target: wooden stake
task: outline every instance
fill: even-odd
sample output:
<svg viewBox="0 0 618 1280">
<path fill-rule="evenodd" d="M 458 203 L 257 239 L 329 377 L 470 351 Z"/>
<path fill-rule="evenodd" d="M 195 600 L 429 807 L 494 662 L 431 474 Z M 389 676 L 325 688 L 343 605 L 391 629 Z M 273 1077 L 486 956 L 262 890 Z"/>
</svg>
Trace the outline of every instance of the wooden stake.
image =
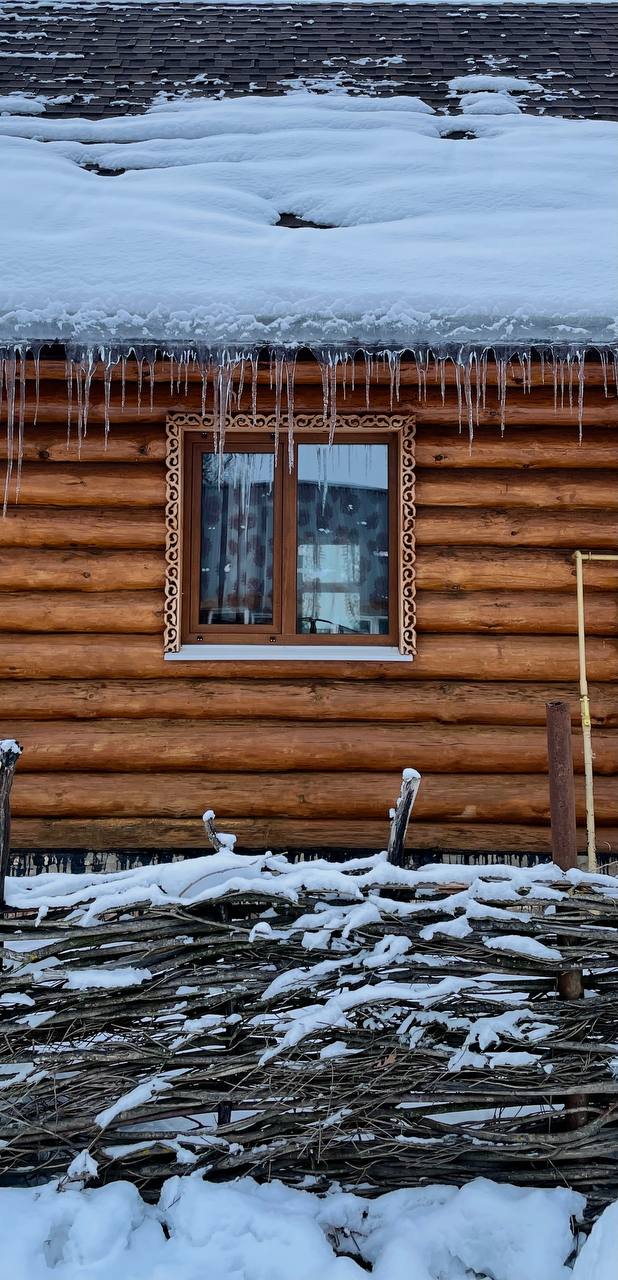
<svg viewBox="0 0 618 1280">
<path fill-rule="evenodd" d="M 391 810 L 391 823 L 387 854 L 389 863 L 399 866 L 403 865 L 405 857 L 404 850 L 406 834 L 412 810 L 420 784 L 421 778 L 419 773 L 413 769 L 404 769 L 402 776 L 402 782 L 400 792 L 394 810 Z"/>
<path fill-rule="evenodd" d="M 547 703 L 547 740 L 549 771 L 550 817 L 553 860 L 562 870 L 566 871 L 577 866 L 577 847 L 575 801 L 570 708 L 566 702 Z"/>
<path fill-rule="evenodd" d="M 575 1000 L 584 998 L 584 983 L 582 970 L 576 967 L 563 971 L 558 977 L 558 989 L 559 999 L 567 1001 Z M 575 1093 L 565 1096 L 565 1122 L 568 1129 L 577 1129 L 586 1124 L 589 1099 L 585 1093 Z"/>
<path fill-rule="evenodd" d="M 22 751 L 20 745 L 12 739 L 7 739 L 0 742 L 0 911 L 4 910 L 5 902 L 4 891 L 6 877 L 9 865 L 11 816 L 10 811 L 10 795 L 15 768 Z"/>
</svg>

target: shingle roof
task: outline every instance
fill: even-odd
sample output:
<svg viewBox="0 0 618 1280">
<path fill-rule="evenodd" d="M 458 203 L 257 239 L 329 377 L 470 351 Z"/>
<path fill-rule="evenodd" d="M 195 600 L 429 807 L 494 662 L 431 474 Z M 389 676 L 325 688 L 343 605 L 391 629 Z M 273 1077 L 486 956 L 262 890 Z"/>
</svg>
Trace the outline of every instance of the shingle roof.
<svg viewBox="0 0 618 1280">
<path fill-rule="evenodd" d="M 283 92 L 289 80 L 340 75 L 341 81 L 382 95 L 414 94 L 438 109 L 447 107 L 447 82 L 452 76 L 475 72 L 511 73 L 541 82 L 546 91 L 542 99 L 529 98 L 528 109 L 563 115 L 618 119 L 618 6 L 609 4 L 456 5 L 338 4 L 294 4 L 240 9 L 199 3 L 154 3 L 150 5 L 37 3 L 23 1 L 0 7 L 0 94 L 34 92 L 72 100 L 48 105 L 47 114 L 97 116 L 141 111 L 159 91 L 202 94 Z"/>
</svg>

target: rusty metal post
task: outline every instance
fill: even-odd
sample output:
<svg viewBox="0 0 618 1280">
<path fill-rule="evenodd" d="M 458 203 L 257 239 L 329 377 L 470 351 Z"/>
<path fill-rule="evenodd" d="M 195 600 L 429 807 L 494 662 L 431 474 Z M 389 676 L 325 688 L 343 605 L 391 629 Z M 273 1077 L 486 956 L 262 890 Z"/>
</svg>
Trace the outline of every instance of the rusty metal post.
<svg viewBox="0 0 618 1280">
<path fill-rule="evenodd" d="M 577 843 L 570 705 L 564 702 L 557 701 L 546 704 L 551 838 L 553 860 L 562 870 L 566 871 L 577 866 Z"/>
</svg>

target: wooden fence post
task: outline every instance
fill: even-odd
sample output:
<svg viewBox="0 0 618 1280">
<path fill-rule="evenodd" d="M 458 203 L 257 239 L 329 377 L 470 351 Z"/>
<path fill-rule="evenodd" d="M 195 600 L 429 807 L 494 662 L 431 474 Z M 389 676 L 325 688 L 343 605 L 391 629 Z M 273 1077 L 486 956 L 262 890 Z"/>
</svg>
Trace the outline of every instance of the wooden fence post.
<svg viewBox="0 0 618 1280">
<path fill-rule="evenodd" d="M 400 866 L 404 864 L 405 856 L 404 849 L 407 830 L 412 810 L 421 781 L 420 773 L 413 769 L 404 769 L 402 776 L 402 782 L 400 792 L 395 807 L 391 812 L 391 823 L 387 854 L 387 860 L 394 865 Z"/>
<path fill-rule="evenodd" d="M 553 861 L 564 871 L 577 867 L 577 842 L 570 706 L 566 702 L 557 701 L 546 704 L 551 837 Z"/>
<path fill-rule="evenodd" d="M 5 881 L 9 865 L 11 820 L 10 811 L 10 794 L 16 765 L 22 752 L 20 745 L 13 739 L 0 740 L 0 912 L 4 910 L 5 902 Z"/>
<path fill-rule="evenodd" d="M 582 969 L 574 967 L 562 972 L 558 977 L 558 995 L 561 1000 L 570 1001 L 584 998 L 584 983 Z M 565 1121 L 567 1128 L 572 1129 L 580 1128 L 587 1123 L 588 1099 L 587 1095 L 583 1093 L 575 1093 L 565 1096 Z"/>
</svg>

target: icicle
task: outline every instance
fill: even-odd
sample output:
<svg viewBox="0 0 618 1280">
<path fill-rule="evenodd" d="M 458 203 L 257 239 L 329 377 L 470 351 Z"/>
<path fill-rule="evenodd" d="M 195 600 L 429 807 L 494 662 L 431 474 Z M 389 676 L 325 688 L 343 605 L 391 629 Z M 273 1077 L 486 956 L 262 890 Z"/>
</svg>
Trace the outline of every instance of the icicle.
<svg viewBox="0 0 618 1280">
<path fill-rule="evenodd" d="M 500 427 L 501 435 L 504 435 L 506 414 L 506 402 L 508 379 L 508 356 L 502 352 L 494 351 L 494 358 L 496 366 L 497 389 L 500 417 Z"/>
<path fill-rule="evenodd" d="M 473 439 L 474 428 L 473 415 L 472 378 L 472 369 L 473 353 L 470 352 L 463 367 L 463 374 L 464 392 L 469 440 L 471 446 Z"/>
<path fill-rule="evenodd" d="M 124 415 L 126 400 L 126 355 L 123 353 L 121 357 L 121 410 Z"/>
<path fill-rule="evenodd" d="M 258 385 L 258 375 L 259 357 L 257 352 L 253 352 L 251 356 L 251 409 L 253 426 L 256 427 L 257 423 L 257 407 Z"/>
<path fill-rule="evenodd" d="M 81 448 L 83 433 L 83 411 L 84 401 L 82 379 L 84 371 L 81 363 L 77 360 L 74 365 L 76 381 L 77 397 L 77 429 L 78 451 L 78 458 L 81 454 Z"/>
<path fill-rule="evenodd" d="M 446 398 L 446 358 L 442 355 L 439 359 L 439 364 L 440 386 L 442 404 L 444 407 Z"/>
<path fill-rule="evenodd" d="M 206 413 L 207 394 L 208 386 L 208 366 L 202 356 L 199 361 L 198 365 L 201 379 L 201 414 L 203 418 Z"/>
<path fill-rule="evenodd" d="M 582 444 L 583 424 L 584 398 L 585 380 L 585 351 L 578 351 L 577 356 L 578 401 L 578 431 L 579 443 Z"/>
<path fill-rule="evenodd" d="M 325 428 L 327 427 L 329 414 L 329 390 L 328 367 L 325 359 L 322 355 L 319 359 L 322 385 L 322 393 L 323 423 Z"/>
<path fill-rule="evenodd" d="M 462 400 L 461 377 L 461 369 L 458 358 L 455 358 L 454 361 L 458 412 L 458 422 L 459 430 L 461 433 L 462 425 Z"/>
<path fill-rule="evenodd" d="M 148 358 L 149 379 L 150 391 L 150 411 L 153 412 L 154 408 L 154 398 L 156 374 L 156 352 Z"/>
<path fill-rule="evenodd" d="M 244 390 L 246 357 L 244 353 L 243 353 L 240 360 L 240 365 L 236 390 L 236 406 L 238 410 L 240 409 Z"/>
<path fill-rule="evenodd" d="M 286 386 L 287 408 L 288 438 L 288 462 L 289 470 L 292 471 L 294 462 L 294 406 L 295 384 L 297 354 L 293 352 L 286 361 Z"/>
<path fill-rule="evenodd" d="M 35 373 L 35 401 L 33 421 L 33 426 L 36 427 L 38 423 L 38 415 L 40 404 L 40 347 L 36 347 L 33 351 L 33 358 Z"/>
<path fill-rule="evenodd" d="M 104 366 L 104 431 L 105 447 L 107 447 L 109 433 L 110 421 L 111 385 L 114 365 L 111 349 L 101 348 L 101 356 Z"/>
<path fill-rule="evenodd" d="M 608 368 L 607 353 L 601 350 L 599 353 L 602 371 L 604 392 L 605 398 L 608 398 Z"/>
<path fill-rule="evenodd" d="M 283 371 L 285 356 L 280 352 L 276 352 L 274 356 L 274 379 L 275 401 L 275 456 L 278 456 L 279 435 L 280 429 L 283 376 Z"/>
<path fill-rule="evenodd" d="M 143 359 L 142 355 L 136 352 L 135 356 L 137 364 L 137 416 L 141 414 L 143 379 Z"/>
<path fill-rule="evenodd" d="M 68 354 L 65 357 L 65 377 L 67 397 L 67 434 L 66 441 L 68 449 L 70 443 L 72 420 L 73 382 L 73 363 Z"/>
<path fill-rule="evenodd" d="M 366 350 L 363 351 L 365 366 L 365 396 L 366 408 L 370 409 L 370 400 L 371 382 L 373 371 L 373 356 Z"/>
<path fill-rule="evenodd" d="M 7 462 L 6 466 L 3 508 L 3 515 L 6 515 L 9 493 L 9 488 L 12 475 L 13 463 L 14 435 L 15 396 L 16 388 L 16 353 L 14 351 L 5 357 L 4 370 L 6 389 L 7 413 L 7 430 L 6 434 L 7 446 Z"/>
<path fill-rule="evenodd" d="M 17 464 L 16 487 L 16 502 L 20 493 L 24 446 L 24 432 L 26 397 L 26 347 L 21 347 L 19 351 L 19 394 L 18 417 Z"/>
<path fill-rule="evenodd" d="M 84 385 L 83 416 L 82 423 L 83 436 L 86 436 L 87 431 L 90 403 L 90 394 L 92 381 L 95 368 L 95 361 L 93 349 L 88 349 L 87 356 L 87 364 Z"/>
<path fill-rule="evenodd" d="M 337 374 L 338 356 L 336 353 L 329 367 L 330 395 L 329 439 L 329 446 L 333 444 L 336 429 L 337 411 Z"/>
</svg>

